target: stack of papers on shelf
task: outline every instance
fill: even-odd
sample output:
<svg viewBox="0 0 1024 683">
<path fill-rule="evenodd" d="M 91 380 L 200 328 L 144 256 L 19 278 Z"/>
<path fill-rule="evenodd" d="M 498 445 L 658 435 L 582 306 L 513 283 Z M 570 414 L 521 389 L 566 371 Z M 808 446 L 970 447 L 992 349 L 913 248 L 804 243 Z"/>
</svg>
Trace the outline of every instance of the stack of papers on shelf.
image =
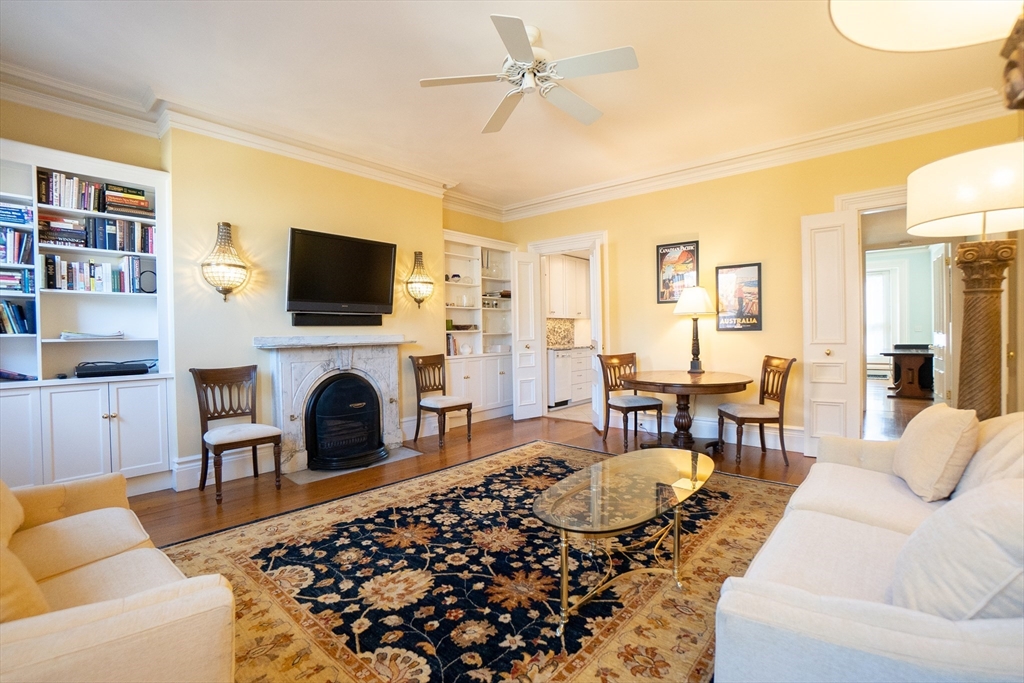
<svg viewBox="0 0 1024 683">
<path fill-rule="evenodd" d="M 106 334 L 98 333 L 87 333 L 81 332 L 63 331 L 60 336 L 60 340 L 107 340 L 124 339 L 124 333 L 120 331 Z"/>
</svg>

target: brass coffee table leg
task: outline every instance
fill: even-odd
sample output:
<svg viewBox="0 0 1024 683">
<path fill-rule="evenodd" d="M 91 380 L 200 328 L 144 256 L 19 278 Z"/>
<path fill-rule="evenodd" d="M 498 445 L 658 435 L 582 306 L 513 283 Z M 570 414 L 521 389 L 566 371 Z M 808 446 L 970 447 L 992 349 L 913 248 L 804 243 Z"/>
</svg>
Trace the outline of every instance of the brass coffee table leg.
<svg viewBox="0 0 1024 683">
<path fill-rule="evenodd" d="M 564 632 L 564 628 L 568 620 L 568 540 L 567 533 L 563 528 L 560 532 L 560 567 L 561 573 L 560 596 L 560 622 L 556 634 L 560 637 Z"/>
</svg>

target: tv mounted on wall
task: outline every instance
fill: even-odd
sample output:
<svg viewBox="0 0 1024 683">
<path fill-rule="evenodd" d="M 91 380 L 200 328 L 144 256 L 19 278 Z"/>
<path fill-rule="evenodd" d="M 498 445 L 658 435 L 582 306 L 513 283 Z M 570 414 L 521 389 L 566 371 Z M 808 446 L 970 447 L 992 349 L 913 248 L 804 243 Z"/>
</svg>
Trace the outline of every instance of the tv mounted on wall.
<svg viewBox="0 0 1024 683">
<path fill-rule="evenodd" d="M 380 315 L 393 313 L 396 245 L 392 244 L 296 228 L 290 228 L 287 273 L 286 311 L 293 312 L 293 324 L 343 325 L 348 324 L 381 324 Z M 373 318 L 353 321 L 344 317 L 354 315 Z M 304 317 L 303 314 L 319 314 Z"/>
</svg>

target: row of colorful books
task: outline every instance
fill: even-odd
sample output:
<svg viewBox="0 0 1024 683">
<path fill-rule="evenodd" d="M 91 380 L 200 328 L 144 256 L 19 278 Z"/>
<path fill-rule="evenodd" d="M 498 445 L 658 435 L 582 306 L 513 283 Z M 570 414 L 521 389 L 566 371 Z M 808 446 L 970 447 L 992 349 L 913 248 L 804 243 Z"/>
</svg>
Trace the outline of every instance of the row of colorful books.
<svg viewBox="0 0 1024 683">
<path fill-rule="evenodd" d="M 35 274 L 33 270 L 0 270 L 0 292 L 16 292 L 28 294 L 33 294 L 35 291 Z"/>
<path fill-rule="evenodd" d="M 118 265 L 107 263 L 97 263 L 93 260 L 85 262 L 63 260 L 59 255 L 47 254 L 44 258 L 47 289 L 115 293 L 144 293 L 141 283 L 142 269 L 140 256 L 123 256 Z"/>
<path fill-rule="evenodd" d="M 156 227 L 136 221 L 116 219 L 90 218 L 80 219 L 45 215 L 41 214 L 39 222 L 39 240 L 41 244 L 51 244 L 152 254 L 155 250 Z"/>
<path fill-rule="evenodd" d="M 13 228 L 0 228 L 0 263 L 7 264 L 31 264 L 33 259 L 33 244 L 34 238 L 32 233 Z"/>
<path fill-rule="evenodd" d="M 38 191 L 40 203 L 56 207 L 101 212 L 117 213 L 150 218 L 155 217 L 155 207 L 142 189 L 111 183 L 99 183 L 83 179 L 57 171 L 39 168 L 37 172 Z"/>
<path fill-rule="evenodd" d="M 0 368 L 0 382 L 11 381 L 34 381 L 39 380 L 37 376 L 26 374 Z"/>
<path fill-rule="evenodd" d="M 0 202 L 0 223 L 6 223 L 20 225 L 30 225 L 33 221 L 34 212 L 32 208 L 24 205 L 4 202 Z"/>
<path fill-rule="evenodd" d="M 0 334 L 36 334 L 35 307 L 30 303 L 23 305 L 5 299 L 0 302 Z"/>
</svg>

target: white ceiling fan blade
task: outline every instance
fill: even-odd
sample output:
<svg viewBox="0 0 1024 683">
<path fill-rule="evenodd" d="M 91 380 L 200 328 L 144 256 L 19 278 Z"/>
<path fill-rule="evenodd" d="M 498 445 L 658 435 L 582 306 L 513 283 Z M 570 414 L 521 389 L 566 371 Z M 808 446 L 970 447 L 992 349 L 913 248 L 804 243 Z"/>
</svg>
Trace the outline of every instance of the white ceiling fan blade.
<svg viewBox="0 0 1024 683">
<path fill-rule="evenodd" d="M 490 74 L 486 75 L 479 75 L 455 77 L 447 77 L 420 79 L 420 83 L 421 87 L 431 87 L 475 83 L 499 81 L 503 79 L 501 74 Z"/>
<path fill-rule="evenodd" d="M 589 125 L 602 116 L 602 112 L 574 93 L 563 86 L 555 86 L 543 94 L 548 101 L 582 123 Z"/>
<path fill-rule="evenodd" d="M 500 103 L 481 132 L 484 133 L 491 133 L 500 131 L 503 126 L 523 97 L 523 93 L 518 91 L 510 91 Z"/>
<path fill-rule="evenodd" d="M 566 79 L 634 69 L 638 68 L 638 63 L 634 49 L 630 46 L 561 59 L 555 61 L 553 71 L 559 76 Z"/>
<path fill-rule="evenodd" d="M 532 64 L 534 60 L 533 50 L 523 21 L 518 17 L 499 15 L 491 15 L 492 21 L 499 35 L 509 54 L 515 61 Z"/>
</svg>

